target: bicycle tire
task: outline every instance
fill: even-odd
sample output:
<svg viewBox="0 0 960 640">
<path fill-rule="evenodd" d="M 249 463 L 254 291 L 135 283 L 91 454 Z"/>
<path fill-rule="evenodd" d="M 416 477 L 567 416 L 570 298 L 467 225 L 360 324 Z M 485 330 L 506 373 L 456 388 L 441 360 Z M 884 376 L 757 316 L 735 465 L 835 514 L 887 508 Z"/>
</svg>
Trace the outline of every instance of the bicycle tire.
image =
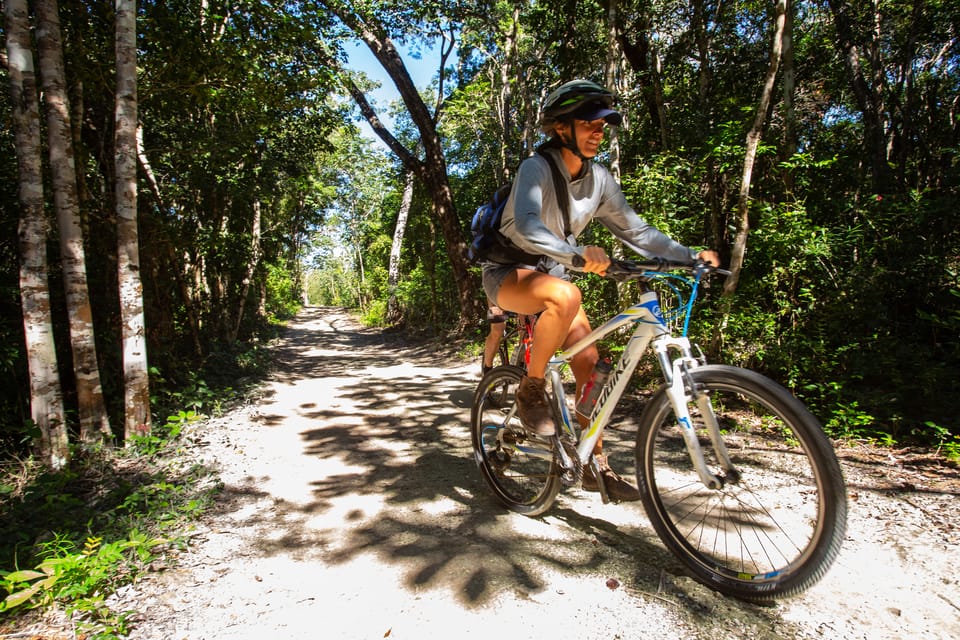
<svg viewBox="0 0 960 640">
<path fill-rule="evenodd" d="M 708 489 L 700 480 L 690 459 L 664 386 L 654 395 L 641 415 L 636 452 L 638 483 L 646 513 L 660 538 L 700 582 L 723 593 L 749 601 L 766 602 L 799 594 L 821 579 L 837 557 L 845 534 L 847 506 L 845 482 L 836 455 L 818 420 L 786 388 L 755 372 L 719 364 L 695 368 L 690 374 L 698 394 L 708 393 L 730 456 L 740 476 L 727 478 L 721 490 Z M 695 401 L 689 400 L 688 408 L 709 468 L 717 475 L 721 471 Z"/>
<path fill-rule="evenodd" d="M 547 459 L 527 454 L 533 444 L 542 449 L 547 445 L 531 441 L 514 410 L 516 389 L 525 370 L 508 365 L 494 368 L 482 378 L 475 393 L 471 414 L 471 429 L 475 460 L 485 481 L 499 501 L 511 511 L 530 516 L 542 514 L 552 506 L 560 489 L 559 466 L 552 456 Z"/>
</svg>

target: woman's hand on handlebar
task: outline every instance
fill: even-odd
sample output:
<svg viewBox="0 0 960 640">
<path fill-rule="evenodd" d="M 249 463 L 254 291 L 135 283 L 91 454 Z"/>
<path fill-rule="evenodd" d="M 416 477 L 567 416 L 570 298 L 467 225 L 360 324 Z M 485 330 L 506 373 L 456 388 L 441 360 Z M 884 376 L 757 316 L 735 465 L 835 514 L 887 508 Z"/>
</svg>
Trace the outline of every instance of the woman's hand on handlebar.
<svg viewBox="0 0 960 640">
<path fill-rule="evenodd" d="M 584 264 L 582 268 L 584 272 L 597 274 L 602 276 L 606 274 L 607 269 L 610 265 L 611 261 L 602 247 L 588 245 L 583 248 L 583 254 Z"/>
<path fill-rule="evenodd" d="M 702 261 L 709 264 L 714 267 L 720 267 L 721 265 L 719 256 L 718 252 L 711 250 L 703 250 L 698 253 L 697 258 Z"/>
</svg>

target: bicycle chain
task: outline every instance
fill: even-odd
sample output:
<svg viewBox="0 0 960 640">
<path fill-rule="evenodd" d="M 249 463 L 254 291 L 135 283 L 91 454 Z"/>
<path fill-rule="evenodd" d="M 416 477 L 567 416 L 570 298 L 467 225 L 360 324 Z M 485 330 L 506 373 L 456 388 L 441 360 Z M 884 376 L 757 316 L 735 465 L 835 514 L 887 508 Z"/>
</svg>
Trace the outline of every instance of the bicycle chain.
<svg viewBox="0 0 960 640">
<path fill-rule="evenodd" d="M 574 442 L 566 438 L 561 438 L 560 442 L 569 459 L 573 461 L 573 469 L 561 469 L 560 477 L 561 483 L 565 486 L 574 486 L 579 485 L 582 480 L 583 474 L 583 465 L 579 462 L 578 453 Z"/>
</svg>

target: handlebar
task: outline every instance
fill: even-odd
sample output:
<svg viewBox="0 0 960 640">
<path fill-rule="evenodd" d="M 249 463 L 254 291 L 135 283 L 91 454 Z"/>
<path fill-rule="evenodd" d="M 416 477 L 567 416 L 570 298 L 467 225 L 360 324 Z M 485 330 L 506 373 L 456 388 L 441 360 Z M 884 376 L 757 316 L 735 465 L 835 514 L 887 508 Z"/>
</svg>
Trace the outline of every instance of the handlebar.
<svg viewBox="0 0 960 640">
<path fill-rule="evenodd" d="M 646 279 L 649 272 L 684 271 L 692 273 L 699 280 L 703 275 L 716 274 L 727 276 L 732 275 L 729 270 L 713 266 L 699 259 L 689 262 L 670 261 L 658 258 L 642 261 L 619 260 L 613 259 L 607 269 L 604 277 L 620 282 L 635 280 Z"/>
<path fill-rule="evenodd" d="M 641 281 L 641 290 L 649 290 L 649 283 L 654 280 L 665 280 L 668 288 L 673 290 L 676 304 L 671 305 L 671 312 L 664 312 L 664 318 L 671 321 L 682 317 L 682 337 L 687 335 L 693 305 L 698 296 L 699 286 L 704 275 L 717 274 L 727 276 L 732 275 L 729 270 L 719 268 L 699 259 L 686 262 L 679 262 L 655 258 L 650 260 L 638 261 L 612 259 L 603 276 L 616 282 Z M 686 294 L 668 281 L 672 279 L 682 280 L 690 286 Z M 576 256 L 579 260 L 575 267 L 583 267 L 583 257 Z M 672 272 L 683 271 L 693 275 L 683 276 Z"/>
</svg>

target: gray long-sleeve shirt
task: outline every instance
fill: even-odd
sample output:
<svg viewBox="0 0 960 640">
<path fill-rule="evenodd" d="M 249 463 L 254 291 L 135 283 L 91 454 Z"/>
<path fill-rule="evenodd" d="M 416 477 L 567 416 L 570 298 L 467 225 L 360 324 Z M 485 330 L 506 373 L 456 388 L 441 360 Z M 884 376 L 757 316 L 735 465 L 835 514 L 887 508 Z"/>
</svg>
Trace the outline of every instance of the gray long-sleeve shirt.
<svg viewBox="0 0 960 640">
<path fill-rule="evenodd" d="M 572 179 L 557 149 L 546 149 L 567 181 L 567 188 L 570 201 L 569 214 L 570 236 L 564 241 L 564 221 L 548 161 L 538 153 L 526 159 L 521 164 L 512 190 L 503 212 L 500 231 L 514 243 L 528 253 L 547 256 L 570 268 L 575 255 L 582 255 L 582 248 L 577 246 L 576 239 L 593 218 L 597 218 L 611 233 L 634 251 L 645 257 L 657 257 L 675 261 L 688 261 L 696 258 L 697 252 L 675 241 L 642 219 L 628 204 L 622 191 L 607 168 L 589 161 L 580 178 Z"/>
</svg>

